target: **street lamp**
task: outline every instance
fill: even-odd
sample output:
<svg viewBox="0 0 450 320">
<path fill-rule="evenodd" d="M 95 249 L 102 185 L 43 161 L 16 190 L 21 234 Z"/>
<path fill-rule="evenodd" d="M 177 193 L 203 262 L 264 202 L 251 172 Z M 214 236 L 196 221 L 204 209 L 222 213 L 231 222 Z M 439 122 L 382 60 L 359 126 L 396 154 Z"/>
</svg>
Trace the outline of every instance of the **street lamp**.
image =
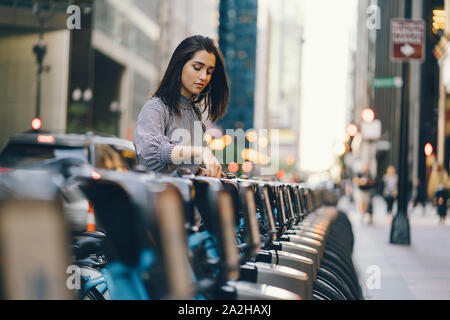
<svg viewBox="0 0 450 320">
<path fill-rule="evenodd" d="M 36 105 L 36 112 L 35 117 L 39 119 L 40 118 L 41 98 L 41 79 L 43 71 L 47 72 L 50 70 L 50 66 L 43 66 L 43 60 L 47 51 L 47 47 L 43 40 L 44 25 L 46 21 L 53 16 L 55 7 L 55 3 L 51 0 L 50 7 L 50 11 L 49 9 L 45 15 L 42 9 L 42 4 L 39 2 L 34 2 L 33 9 L 33 15 L 37 17 L 38 23 L 39 39 L 37 44 L 33 48 L 33 52 L 35 55 L 38 66 L 37 77 Z"/>
<path fill-rule="evenodd" d="M 402 77 L 405 85 L 402 88 L 402 98 L 400 124 L 399 162 L 398 189 L 397 212 L 392 221 L 390 233 L 390 244 L 410 245 L 410 226 L 407 212 L 408 208 L 408 202 L 407 195 L 409 171 L 408 170 L 408 152 L 409 144 L 408 140 L 409 132 L 409 103 L 410 91 L 409 87 L 410 81 L 410 62 L 406 61 L 402 66 Z M 410 0 L 405 1 L 405 18 L 410 20 L 412 11 L 412 1 Z"/>
</svg>

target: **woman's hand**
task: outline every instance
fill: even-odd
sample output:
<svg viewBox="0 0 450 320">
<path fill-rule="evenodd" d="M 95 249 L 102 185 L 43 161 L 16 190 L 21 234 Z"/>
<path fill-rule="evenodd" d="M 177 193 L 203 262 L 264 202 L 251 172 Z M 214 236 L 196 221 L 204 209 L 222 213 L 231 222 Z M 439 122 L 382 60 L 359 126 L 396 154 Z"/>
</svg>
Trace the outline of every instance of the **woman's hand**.
<svg viewBox="0 0 450 320">
<path fill-rule="evenodd" d="M 198 172 L 196 174 L 200 175 L 204 175 L 217 178 L 226 177 L 225 173 L 222 171 L 222 167 L 212 152 L 208 147 L 184 146 L 180 146 L 176 145 L 172 150 L 171 155 L 172 162 L 175 164 L 181 164 L 185 161 L 191 161 L 190 162 L 195 159 L 201 159 L 202 163 L 205 165 L 206 169 L 199 168 Z"/>
<path fill-rule="evenodd" d="M 209 148 L 205 147 L 204 149 L 203 147 L 202 157 L 202 161 L 206 168 L 206 175 L 210 177 L 220 178 L 225 176 L 225 175 L 222 170 L 222 166 Z"/>
<path fill-rule="evenodd" d="M 195 174 L 195 175 L 202 176 L 207 176 L 207 173 L 206 168 L 202 167 L 199 167 L 199 168 Z M 222 170 L 221 177 L 222 178 L 226 178 L 227 176 Z"/>
</svg>

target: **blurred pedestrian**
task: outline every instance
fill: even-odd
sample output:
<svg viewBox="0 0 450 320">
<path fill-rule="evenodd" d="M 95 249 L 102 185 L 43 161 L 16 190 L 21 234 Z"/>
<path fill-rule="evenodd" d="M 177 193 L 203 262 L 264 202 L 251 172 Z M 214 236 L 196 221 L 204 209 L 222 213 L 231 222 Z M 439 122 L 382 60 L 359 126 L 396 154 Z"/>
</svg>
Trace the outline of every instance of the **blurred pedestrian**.
<svg viewBox="0 0 450 320">
<path fill-rule="evenodd" d="M 448 191 L 444 186 L 443 184 L 439 184 L 436 190 L 434 195 L 433 204 L 435 205 L 440 221 L 441 224 L 445 224 L 446 217 L 447 213 L 447 209 Z"/>
<path fill-rule="evenodd" d="M 430 176 L 428 184 L 428 191 L 427 189 L 429 199 L 433 198 L 439 184 L 443 184 L 444 188 L 448 188 L 448 175 L 445 169 L 442 164 L 435 163 L 433 166 Z"/>
<path fill-rule="evenodd" d="M 425 210 L 427 198 L 427 195 L 424 187 L 419 178 L 415 178 L 413 185 L 412 196 L 411 200 L 412 208 L 416 208 L 419 203 L 423 208 L 423 214 L 425 214 Z"/>
<path fill-rule="evenodd" d="M 396 170 L 394 166 L 391 165 L 387 168 L 386 173 L 383 177 L 383 195 L 387 205 L 387 214 L 392 214 L 393 206 L 394 203 L 398 195 L 398 177 L 396 173 Z"/>
<path fill-rule="evenodd" d="M 361 214 L 363 220 L 366 214 L 370 215 L 369 216 L 369 221 L 371 225 L 373 222 L 373 213 L 367 209 L 371 200 L 371 191 L 374 186 L 374 180 L 370 174 L 368 165 L 363 165 L 361 171 L 354 177 L 353 182 L 356 186 L 355 194 L 355 198 L 358 210 Z"/>
<path fill-rule="evenodd" d="M 436 208 L 438 214 L 440 218 L 440 222 L 443 223 L 445 222 L 447 206 L 447 202 L 449 185 L 449 181 L 448 174 L 442 164 L 439 163 L 434 165 L 430 177 L 428 187 L 428 194 L 431 199 L 433 199 L 433 204 Z"/>
<path fill-rule="evenodd" d="M 229 82 L 222 53 L 214 41 L 209 38 L 198 35 L 187 38 L 181 42 L 174 52 L 157 91 L 150 100 L 145 103 L 138 116 L 135 132 L 134 141 L 138 163 L 156 172 L 169 172 L 178 167 L 184 167 L 189 169 L 194 173 L 217 177 L 224 176 L 221 165 L 207 145 L 204 138 L 205 127 L 202 121 L 202 113 L 206 113 L 207 119 L 213 122 L 224 116 L 229 99 Z M 205 165 L 205 169 L 201 168 L 201 164 Z"/>
<path fill-rule="evenodd" d="M 346 196 L 350 202 L 353 202 L 353 195 L 352 197 L 353 189 L 352 182 L 350 178 L 347 178 L 343 180 L 343 185 L 345 197 Z"/>
</svg>

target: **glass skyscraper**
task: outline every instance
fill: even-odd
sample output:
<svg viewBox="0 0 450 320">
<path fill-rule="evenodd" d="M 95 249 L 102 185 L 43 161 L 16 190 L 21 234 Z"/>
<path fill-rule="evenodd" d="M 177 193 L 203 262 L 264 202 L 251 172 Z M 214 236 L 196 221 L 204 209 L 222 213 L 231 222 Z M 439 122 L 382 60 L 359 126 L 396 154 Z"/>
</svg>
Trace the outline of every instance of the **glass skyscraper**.
<svg viewBox="0 0 450 320">
<path fill-rule="evenodd" d="M 230 86 L 231 94 L 227 112 L 224 118 L 218 123 L 224 130 L 228 129 L 241 128 L 245 130 L 253 128 L 255 79 L 257 24 L 257 0 L 220 0 L 220 9 L 219 46 L 223 53 L 226 61 L 226 66 L 230 82 Z"/>
</svg>

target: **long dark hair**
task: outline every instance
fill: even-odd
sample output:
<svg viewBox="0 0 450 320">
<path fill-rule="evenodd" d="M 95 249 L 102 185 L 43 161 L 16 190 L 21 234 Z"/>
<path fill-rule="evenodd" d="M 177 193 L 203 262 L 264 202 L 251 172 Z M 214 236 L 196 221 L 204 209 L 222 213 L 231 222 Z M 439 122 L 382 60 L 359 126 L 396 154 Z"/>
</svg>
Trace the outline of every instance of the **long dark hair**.
<svg viewBox="0 0 450 320">
<path fill-rule="evenodd" d="M 175 50 L 172 56 L 163 78 L 154 96 L 161 98 L 164 103 L 168 106 L 169 110 L 176 114 L 180 113 L 181 76 L 184 65 L 194 56 L 196 52 L 204 50 L 215 55 L 216 59 L 216 65 L 210 81 L 209 85 L 205 87 L 199 95 L 194 98 L 193 102 L 197 104 L 204 101 L 204 108 L 202 112 L 208 111 L 208 120 L 215 121 L 221 118 L 225 114 L 227 105 L 229 100 L 229 82 L 225 67 L 223 55 L 212 39 L 201 35 L 197 35 L 184 39 Z"/>
</svg>

